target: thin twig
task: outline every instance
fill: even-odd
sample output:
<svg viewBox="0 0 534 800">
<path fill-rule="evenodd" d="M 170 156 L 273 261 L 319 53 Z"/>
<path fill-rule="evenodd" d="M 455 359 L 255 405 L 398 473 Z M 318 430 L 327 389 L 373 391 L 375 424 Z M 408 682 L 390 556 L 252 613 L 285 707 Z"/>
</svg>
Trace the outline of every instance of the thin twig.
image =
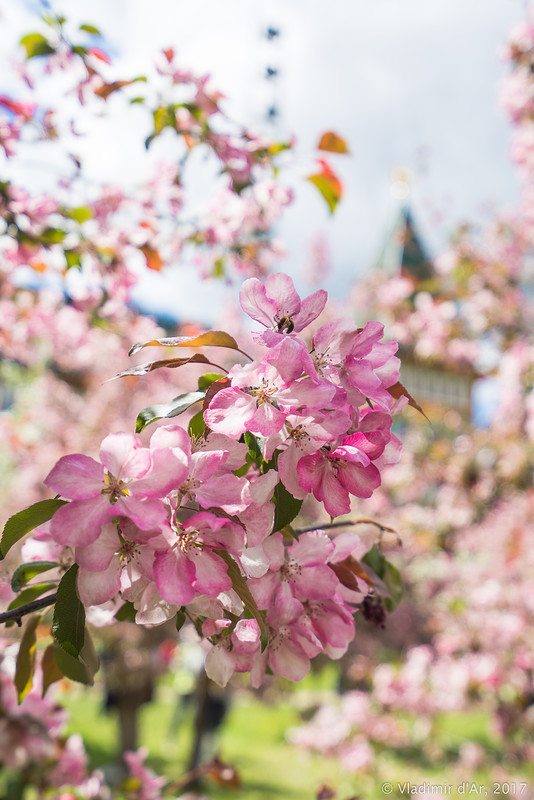
<svg viewBox="0 0 534 800">
<path fill-rule="evenodd" d="M 363 524 L 368 524 L 373 525 L 379 528 L 381 532 L 385 532 L 393 534 L 399 538 L 396 530 L 377 521 L 370 518 L 359 518 L 354 520 L 350 520 L 319 524 L 311 527 L 301 528 L 294 529 L 297 534 L 299 534 L 319 530 L 353 526 Z"/>
<path fill-rule="evenodd" d="M 243 355 L 251 361 L 253 361 L 253 360 L 252 356 L 251 356 L 243 350 L 238 347 L 234 349 Z"/>
<path fill-rule="evenodd" d="M 29 614 L 35 611 L 55 604 L 57 597 L 57 593 L 52 594 L 35 600 L 6 612 L 0 613 L 0 624 L 15 621 L 20 627 L 22 616 Z"/>
</svg>

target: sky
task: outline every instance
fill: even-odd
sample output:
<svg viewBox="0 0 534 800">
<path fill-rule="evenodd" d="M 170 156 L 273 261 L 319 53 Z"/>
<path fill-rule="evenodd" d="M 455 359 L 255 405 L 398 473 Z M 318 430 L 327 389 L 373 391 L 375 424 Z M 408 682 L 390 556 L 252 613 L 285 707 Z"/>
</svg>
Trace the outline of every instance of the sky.
<svg viewBox="0 0 534 800">
<path fill-rule="evenodd" d="M 195 0 L 91 0 L 70 0 L 53 6 L 74 21 L 95 23 L 102 31 L 119 73 L 144 73 L 158 50 L 172 45 L 184 66 L 213 74 L 213 84 L 227 96 L 227 107 L 232 116 L 281 137 L 296 136 L 299 156 L 289 175 L 297 197 L 276 231 L 288 249 L 288 258 L 279 265 L 303 283 L 302 274 L 310 260 L 310 243 L 319 235 L 327 239 L 332 267 L 326 287 L 340 299 L 354 280 L 374 265 L 398 202 L 392 195 L 392 176 L 399 167 L 411 172 L 411 203 L 417 225 L 432 254 L 439 253 L 457 223 L 467 220 L 482 223 L 495 211 L 513 207 L 518 201 L 519 189 L 513 167 L 508 158 L 510 128 L 499 106 L 499 83 L 506 70 L 499 53 L 511 27 L 525 15 L 525 0 L 340 0 Z M 333 219 L 313 186 L 302 179 L 313 170 L 316 143 L 324 130 L 334 130 L 347 140 L 352 155 L 331 158 L 345 185 L 345 196 Z M 85 156 L 88 171 L 97 179 L 127 181 L 132 167 L 121 144 L 94 138 Z M 158 278 L 140 289 L 147 302 L 163 302 L 168 287 L 180 286 L 185 279 L 194 298 L 207 292 L 211 303 L 229 292 L 204 287 L 187 272 L 176 278 Z M 11 22 L 27 33 L 29 10 L 43 7 L 38 1 L 5 5 Z M 280 111 L 273 126 L 266 122 L 264 112 L 273 104 Z M 269 26 L 281 33 L 269 42 L 264 33 Z M 268 65 L 279 73 L 272 81 L 264 77 Z"/>
</svg>

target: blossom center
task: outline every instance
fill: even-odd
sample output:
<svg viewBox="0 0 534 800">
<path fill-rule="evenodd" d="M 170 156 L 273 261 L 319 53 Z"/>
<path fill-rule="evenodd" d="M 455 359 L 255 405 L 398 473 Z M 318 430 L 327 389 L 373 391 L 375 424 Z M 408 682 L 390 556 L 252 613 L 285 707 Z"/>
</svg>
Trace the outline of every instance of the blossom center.
<svg viewBox="0 0 534 800">
<path fill-rule="evenodd" d="M 135 542 L 130 540 L 124 539 L 122 542 L 120 547 L 117 552 L 120 557 L 121 563 L 129 563 L 140 555 L 140 550 Z"/>
<path fill-rule="evenodd" d="M 288 582 L 296 579 L 302 572 L 302 566 L 297 562 L 291 559 L 290 561 L 282 565 L 280 569 L 280 577 L 282 581 Z"/>
<path fill-rule="evenodd" d="M 301 423 L 294 428 L 289 429 L 288 437 L 293 440 L 293 441 L 297 447 L 301 447 L 305 445 L 310 438 L 309 434 L 307 432 Z"/>
<path fill-rule="evenodd" d="M 110 503 L 115 504 L 121 496 L 129 496 L 129 492 L 127 488 L 127 481 L 124 481 L 116 477 L 110 472 L 106 472 L 105 477 L 105 485 L 101 493 L 110 495 Z"/>
<path fill-rule="evenodd" d="M 196 479 L 192 476 L 189 476 L 180 486 L 177 490 L 177 494 L 179 501 L 178 506 L 183 498 L 183 497 L 187 495 L 191 496 L 201 485 L 203 481 Z"/>
<path fill-rule="evenodd" d="M 175 545 L 185 554 L 187 554 L 195 548 L 202 548 L 202 543 L 198 541 L 198 536 L 199 532 L 195 530 L 187 531 L 180 529 L 176 529 L 177 541 Z"/>
<path fill-rule="evenodd" d="M 290 631 L 289 627 L 284 625 L 278 629 L 269 641 L 269 648 L 274 651 L 278 650 L 280 646 L 282 646 L 285 641 L 290 638 Z"/>
<path fill-rule="evenodd" d="M 264 403 L 273 403 L 273 396 L 277 394 L 278 388 L 269 384 L 269 383 L 264 377 L 259 387 L 252 388 L 249 393 L 257 398 L 257 405 L 260 405 Z"/>
</svg>

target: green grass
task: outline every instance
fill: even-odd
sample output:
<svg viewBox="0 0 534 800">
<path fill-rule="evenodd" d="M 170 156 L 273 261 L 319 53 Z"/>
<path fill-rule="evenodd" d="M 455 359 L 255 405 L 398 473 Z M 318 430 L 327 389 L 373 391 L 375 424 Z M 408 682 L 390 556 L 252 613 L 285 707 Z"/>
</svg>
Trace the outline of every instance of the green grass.
<svg viewBox="0 0 534 800">
<path fill-rule="evenodd" d="M 286 730 L 300 722 L 300 715 L 297 706 L 306 693 L 328 690 L 333 686 L 333 675 L 311 676 L 298 690 L 288 691 L 285 685 L 279 693 L 267 692 L 264 702 L 249 692 L 234 691 L 230 708 L 217 740 L 217 750 L 224 761 L 236 767 L 242 780 L 242 788 L 238 791 L 206 783 L 205 792 L 214 800 L 313 800 L 319 786 L 325 783 L 339 790 L 338 800 L 358 795 L 364 800 L 385 800 L 380 786 L 389 780 L 396 787 L 392 797 L 401 797 L 396 784 L 432 782 L 437 785 L 457 784 L 460 778 L 455 771 L 458 750 L 463 741 L 477 741 L 493 754 L 496 766 L 501 760 L 497 742 L 490 731 L 488 717 L 484 712 L 443 714 L 437 719 L 438 749 L 424 758 L 419 751 L 401 754 L 387 748 L 378 756 L 374 774 L 347 775 L 342 773 L 336 761 L 299 751 L 285 741 Z M 159 688 L 155 703 L 143 707 L 141 714 L 141 741 L 150 751 L 149 763 L 155 770 L 177 779 L 185 772 L 191 748 L 192 710 L 169 684 L 164 682 Z M 102 700 L 94 689 L 86 692 L 79 690 L 69 693 L 66 698 L 71 715 L 70 730 L 82 733 L 94 768 L 113 763 L 117 745 L 117 726 L 115 717 L 102 711 Z M 514 770 L 510 764 L 502 763 L 518 780 L 525 780 L 534 788 L 534 766 Z M 467 777 L 488 788 L 488 797 L 493 798 L 493 775 L 487 770 Z M 445 797 L 461 800 L 466 796 L 450 790 Z M 529 790 L 520 797 L 528 800 L 532 797 Z M 469 794 L 471 800 L 479 795 Z"/>
<path fill-rule="evenodd" d="M 288 728 L 300 722 L 299 711 L 290 703 L 291 695 L 287 695 L 285 701 L 265 704 L 248 693 L 235 693 L 228 713 L 217 741 L 216 749 L 225 762 L 237 768 L 244 786 L 238 793 L 240 800 L 264 800 L 268 798 L 290 798 L 294 800 L 308 800 L 315 797 L 317 787 L 324 783 L 338 783 L 339 767 L 335 761 L 314 757 L 291 748 L 284 739 Z M 162 685 L 159 690 L 156 701 L 141 708 L 140 743 L 147 746 L 150 752 L 149 765 L 176 780 L 186 771 L 192 744 L 192 709 L 168 686 Z M 65 703 L 70 713 L 69 732 L 77 732 L 83 736 L 93 767 L 105 768 L 116 762 L 118 728 L 115 714 L 103 711 L 103 700 L 94 689 L 86 692 L 76 689 L 65 696 Z M 209 793 L 214 799 L 229 800 L 233 793 L 227 789 L 210 784 Z"/>
</svg>

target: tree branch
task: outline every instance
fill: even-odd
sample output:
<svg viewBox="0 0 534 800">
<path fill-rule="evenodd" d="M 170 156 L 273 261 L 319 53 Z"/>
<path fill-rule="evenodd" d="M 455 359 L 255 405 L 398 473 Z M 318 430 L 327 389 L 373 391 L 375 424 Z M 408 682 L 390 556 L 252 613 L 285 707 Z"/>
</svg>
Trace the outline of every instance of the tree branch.
<svg viewBox="0 0 534 800">
<path fill-rule="evenodd" d="M 12 621 L 16 622 L 19 627 L 22 623 L 21 620 L 23 616 L 52 605 L 56 603 L 57 593 L 40 598 L 33 601 L 8 611 L 0 613 L 0 624 Z"/>
</svg>

